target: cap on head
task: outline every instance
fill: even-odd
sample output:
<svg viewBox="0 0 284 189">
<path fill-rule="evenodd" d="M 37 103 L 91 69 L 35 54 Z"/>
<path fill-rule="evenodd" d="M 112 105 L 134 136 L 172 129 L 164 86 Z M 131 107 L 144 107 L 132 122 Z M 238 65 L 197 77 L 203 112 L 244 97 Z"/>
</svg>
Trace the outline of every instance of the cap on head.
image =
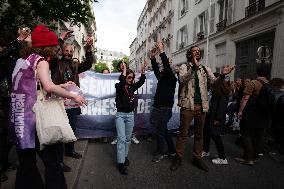
<svg viewBox="0 0 284 189">
<path fill-rule="evenodd" d="M 58 38 L 56 34 L 48 28 L 46 26 L 42 25 L 38 25 L 38 27 L 37 25 L 31 35 L 32 41 L 32 46 L 35 47 L 55 46 L 59 44 L 58 42 Z"/>
</svg>

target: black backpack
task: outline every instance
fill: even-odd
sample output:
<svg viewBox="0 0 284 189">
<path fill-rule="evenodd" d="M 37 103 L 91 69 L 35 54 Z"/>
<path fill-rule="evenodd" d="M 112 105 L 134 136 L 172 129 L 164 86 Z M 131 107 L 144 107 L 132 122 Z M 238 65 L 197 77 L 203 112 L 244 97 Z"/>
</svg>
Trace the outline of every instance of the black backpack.
<svg viewBox="0 0 284 189">
<path fill-rule="evenodd" d="M 267 115 L 272 113 L 275 106 L 276 101 L 275 96 L 275 92 L 272 86 L 265 82 L 261 80 L 256 80 L 260 82 L 261 82 L 262 86 L 258 95 L 254 97 L 253 97 L 255 101 L 256 110 L 260 113 Z"/>
</svg>

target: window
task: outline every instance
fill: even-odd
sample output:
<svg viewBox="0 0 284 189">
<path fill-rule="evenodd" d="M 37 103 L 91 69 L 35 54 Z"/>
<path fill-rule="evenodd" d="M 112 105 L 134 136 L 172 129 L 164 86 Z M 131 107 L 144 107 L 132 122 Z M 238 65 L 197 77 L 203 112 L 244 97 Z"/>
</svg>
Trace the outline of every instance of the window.
<svg viewBox="0 0 284 189">
<path fill-rule="evenodd" d="M 225 43 L 218 44 L 215 46 L 216 50 L 216 67 L 220 67 L 219 68 L 225 65 L 226 63 L 226 43 L 224 42 Z"/>
<path fill-rule="evenodd" d="M 177 36 L 177 50 L 184 48 L 187 45 L 188 41 L 188 34 L 187 25 L 184 26 L 178 31 Z"/>
<path fill-rule="evenodd" d="M 186 15 L 184 14 L 187 12 L 188 8 L 188 0 L 180 0 L 180 16 Z"/>
<path fill-rule="evenodd" d="M 206 35 L 207 37 L 208 31 L 207 33 L 208 27 L 208 10 L 205 11 L 198 16 L 198 25 L 197 30 L 198 34 L 197 32 L 197 38 L 199 39 L 203 39 Z"/>
<path fill-rule="evenodd" d="M 219 6 L 219 22 L 220 22 L 226 19 L 227 17 L 228 4 L 228 0 L 222 0 L 218 2 Z"/>
<path fill-rule="evenodd" d="M 210 15 L 210 33 L 213 33 L 215 30 L 215 4 L 213 4 L 212 3 L 211 8 L 210 12 L 211 10 Z"/>
</svg>

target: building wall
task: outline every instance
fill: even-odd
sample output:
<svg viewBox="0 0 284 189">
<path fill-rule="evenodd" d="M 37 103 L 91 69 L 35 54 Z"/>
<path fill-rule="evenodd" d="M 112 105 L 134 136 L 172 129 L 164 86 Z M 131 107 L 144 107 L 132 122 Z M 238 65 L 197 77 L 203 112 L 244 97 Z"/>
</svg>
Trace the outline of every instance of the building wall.
<svg viewBox="0 0 284 189">
<path fill-rule="evenodd" d="M 210 66 L 213 71 L 220 71 L 220 68 L 225 64 L 235 65 L 236 61 L 236 43 L 237 43 L 246 39 L 251 39 L 255 37 L 266 33 L 266 32 L 275 30 L 275 38 L 273 50 L 272 66 L 271 77 L 283 77 L 284 69 L 283 63 L 284 57 L 283 44 L 284 40 L 283 31 L 283 7 L 284 2 L 281 3 L 279 0 L 266 0 L 265 5 L 266 9 L 260 11 L 254 15 L 246 17 L 246 7 L 248 7 L 249 1 L 228 0 L 232 2 L 232 23 L 227 24 L 222 31 L 217 31 L 217 27 L 216 24 L 220 22 L 219 16 L 220 8 L 217 0 L 213 0 L 211 4 L 215 4 L 215 16 L 210 14 L 208 10 L 208 20 L 214 20 L 214 30 L 210 32 L 210 27 L 209 30 L 210 35 L 209 38 L 209 49 L 208 66 Z M 198 45 L 204 51 L 204 63 L 206 63 L 207 41 L 207 37 L 205 34 L 204 39 L 196 39 L 196 35 L 198 31 L 194 31 L 195 22 L 194 19 L 203 12 L 209 9 L 209 1 L 202 0 L 197 4 L 192 1 L 188 1 L 188 11 L 181 17 L 179 13 L 181 0 L 175 2 L 175 11 L 174 22 L 175 20 L 174 29 L 174 41 L 176 41 L 176 45 L 173 52 L 174 63 L 178 64 L 186 62 L 185 53 L 188 48 L 193 45 Z M 188 38 L 183 48 L 179 48 L 179 40 L 178 31 L 184 26 L 188 27 Z M 230 77 L 234 77 L 233 73 Z M 256 52 L 253 53 L 255 57 Z"/>
<path fill-rule="evenodd" d="M 107 64 L 107 66 L 111 69 L 109 70 L 113 70 L 112 61 L 114 60 L 121 59 L 126 56 L 124 53 L 120 52 L 112 51 L 105 49 L 97 48 L 97 52 L 95 54 L 97 57 L 97 61 L 103 62 Z"/>
</svg>

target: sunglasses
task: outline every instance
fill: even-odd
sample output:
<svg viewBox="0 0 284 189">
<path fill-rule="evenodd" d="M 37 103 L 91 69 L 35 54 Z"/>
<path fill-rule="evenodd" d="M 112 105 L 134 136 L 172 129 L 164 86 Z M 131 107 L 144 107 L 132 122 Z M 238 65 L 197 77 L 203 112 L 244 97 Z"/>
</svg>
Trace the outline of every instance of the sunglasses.
<svg viewBox="0 0 284 189">
<path fill-rule="evenodd" d="M 127 79 L 133 79 L 135 78 L 131 76 L 127 76 Z"/>
</svg>

